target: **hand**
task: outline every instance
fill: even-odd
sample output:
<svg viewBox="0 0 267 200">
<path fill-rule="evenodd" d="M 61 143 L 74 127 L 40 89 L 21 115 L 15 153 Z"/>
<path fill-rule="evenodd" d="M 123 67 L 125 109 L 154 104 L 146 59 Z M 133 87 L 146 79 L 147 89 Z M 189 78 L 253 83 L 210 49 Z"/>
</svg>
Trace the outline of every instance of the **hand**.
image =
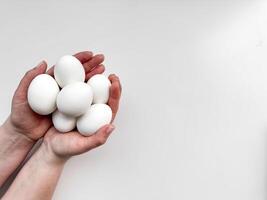
<svg viewBox="0 0 267 200">
<path fill-rule="evenodd" d="M 37 114 L 33 112 L 29 106 L 27 99 L 27 91 L 29 86 L 31 82 L 37 75 L 42 74 L 46 72 L 47 65 L 43 60 L 39 65 L 25 74 L 18 87 L 13 97 L 11 113 L 6 121 L 0 128 L 0 147 L 1 145 L 0 154 L 0 188 L 7 179 L 11 174 L 25 158 L 27 154 L 30 150 L 35 142 L 35 141 L 44 136 L 47 131 L 52 125 L 50 116 L 42 116 Z M 81 52 L 74 55 L 82 63 L 85 70 L 87 79 L 93 75 L 104 72 L 104 66 L 100 64 L 104 61 L 104 55 L 97 55 L 93 56 L 92 53 L 87 51 L 88 52 Z M 53 76 L 53 66 L 47 73 Z"/>
<path fill-rule="evenodd" d="M 63 161 L 67 160 L 71 156 L 80 154 L 86 152 L 103 144 L 104 144 L 111 133 L 114 129 L 114 125 L 108 124 L 99 129 L 94 135 L 87 137 L 83 136 L 76 131 L 74 131 L 67 133 L 60 133 L 54 128 L 49 129 L 44 138 L 43 144 L 42 144 L 48 152 L 46 154 L 50 155 L 50 160 L 57 161 L 63 160 Z M 119 107 L 119 102 L 121 94 L 121 85 L 119 79 L 116 75 L 110 75 L 109 78 L 111 82 L 110 95 L 108 102 L 108 105 L 111 107 L 113 115 L 112 116 L 112 122 L 115 117 Z"/>
<path fill-rule="evenodd" d="M 42 61 L 38 66 L 27 72 L 21 81 L 14 95 L 12 102 L 12 107 L 10 116 L 3 126 L 10 131 L 8 132 L 17 133 L 20 135 L 25 136 L 31 141 L 35 141 L 42 137 L 52 125 L 51 120 L 51 116 L 43 116 L 39 115 L 32 111 L 28 104 L 27 97 L 27 91 L 29 86 L 31 82 L 37 75 L 45 73 L 47 68 L 47 65 L 45 61 Z M 86 74 L 86 78 L 98 73 L 101 73 L 105 70 L 103 65 L 101 65 L 104 59 L 104 55 L 97 55 L 93 56 L 92 52 L 84 51 L 86 52 L 81 52 L 74 55 L 83 64 Z M 53 76 L 53 67 L 46 72 L 52 76 Z"/>
</svg>

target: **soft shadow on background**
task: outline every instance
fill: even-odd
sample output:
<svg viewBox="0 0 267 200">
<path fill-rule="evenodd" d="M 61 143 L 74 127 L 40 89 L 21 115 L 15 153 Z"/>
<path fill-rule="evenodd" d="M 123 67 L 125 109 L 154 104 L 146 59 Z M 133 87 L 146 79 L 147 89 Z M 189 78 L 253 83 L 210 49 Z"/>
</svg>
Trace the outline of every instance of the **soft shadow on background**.
<svg viewBox="0 0 267 200">
<path fill-rule="evenodd" d="M 66 166 L 53 199 L 78 200 L 93 199 L 98 200 L 107 199 L 126 200 L 146 199 L 191 200 L 195 199 L 204 200 L 267 200 L 266 183 L 267 165 L 266 161 L 267 143 L 266 133 L 267 127 L 267 11 L 267 3 L 263 0 L 235 0 L 125 1 L 32 1 L 0 1 L 0 22 L 1 26 L 0 49 L 1 56 L 0 69 L 0 118 L 3 122 L 9 113 L 12 95 L 20 79 L 26 71 L 45 58 L 51 66 L 62 55 L 88 49 L 97 52 L 103 52 L 106 56 L 107 73 L 114 72 L 120 76 L 123 84 L 123 95 L 121 108 L 115 123 L 117 128 L 107 144 L 99 149 L 74 158 Z"/>
</svg>

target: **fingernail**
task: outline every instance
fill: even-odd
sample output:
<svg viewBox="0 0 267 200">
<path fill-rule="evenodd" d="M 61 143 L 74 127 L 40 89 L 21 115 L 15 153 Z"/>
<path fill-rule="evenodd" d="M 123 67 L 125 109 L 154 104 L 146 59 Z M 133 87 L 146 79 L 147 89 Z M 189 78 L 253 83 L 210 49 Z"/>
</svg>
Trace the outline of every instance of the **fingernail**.
<svg viewBox="0 0 267 200">
<path fill-rule="evenodd" d="M 93 52 L 91 51 L 86 51 L 87 53 L 93 55 Z"/>
<path fill-rule="evenodd" d="M 115 128 L 113 125 L 108 125 L 110 126 L 106 129 L 106 133 L 110 134 Z"/>
<path fill-rule="evenodd" d="M 42 61 L 38 64 L 37 65 L 37 66 L 32 69 L 37 69 L 38 68 L 44 64 L 44 61 Z"/>
<path fill-rule="evenodd" d="M 104 59 L 105 58 L 103 54 L 99 54 L 95 55 L 102 59 Z"/>
</svg>

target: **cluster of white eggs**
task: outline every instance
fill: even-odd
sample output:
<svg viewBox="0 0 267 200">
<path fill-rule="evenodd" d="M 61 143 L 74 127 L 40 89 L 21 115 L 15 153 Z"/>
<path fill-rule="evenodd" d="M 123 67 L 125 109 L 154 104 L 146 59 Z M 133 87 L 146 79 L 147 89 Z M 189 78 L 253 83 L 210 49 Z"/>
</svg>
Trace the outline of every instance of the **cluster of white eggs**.
<svg viewBox="0 0 267 200">
<path fill-rule="evenodd" d="M 85 71 L 83 66 L 78 59 L 73 56 L 67 55 L 60 58 L 56 64 L 54 70 L 54 78 L 47 74 L 41 74 L 34 78 L 28 89 L 28 101 L 31 109 L 35 112 L 41 115 L 48 115 L 52 113 L 52 121 L 55 128 L 61 132 L 68 132 L 77 127 L 79 133 L 85 136 L 91 135 L 104 125 L 110 123 L 112 118 L 112 110 L 107 104 L 109 96 L 109 91 L 111 84 L 108 78 L 102 74 L 95 75 L 89 79 L 87 83 L 85 83 Z"/>
</svg>

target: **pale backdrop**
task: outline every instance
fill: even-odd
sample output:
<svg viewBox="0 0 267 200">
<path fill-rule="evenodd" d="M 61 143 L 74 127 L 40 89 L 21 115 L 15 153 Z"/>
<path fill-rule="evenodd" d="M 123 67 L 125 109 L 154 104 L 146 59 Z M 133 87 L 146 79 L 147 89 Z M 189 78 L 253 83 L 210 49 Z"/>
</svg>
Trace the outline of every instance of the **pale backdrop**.
<svg viewBox="0 0 267 200">
<path fill-rule="evenodd" d="M 267 2 L 263 0 L 227 0 L 129 1 L 69 1 L 21 1 L 0 1 L 0 111 L 0 119 L 2 123 L 9 114 L 12 95 L 20 79 L 26 71 L 43 59 L 52 65 L 60 56 L 83 50 L 91 50 L 95 52 L 103 52 L 106 56 L 107 73 L 114 72 L 120 76 L 123 84 L 123 95 L 120 112 L 115 123 L 117 128 L 107 144 L 103 147 L 70 160 L 66 166 L 54 195 L 54 200 L 104 200 L 108 199 L 125 200 L 267 200 L 267 6 Z"/>
</svg>

